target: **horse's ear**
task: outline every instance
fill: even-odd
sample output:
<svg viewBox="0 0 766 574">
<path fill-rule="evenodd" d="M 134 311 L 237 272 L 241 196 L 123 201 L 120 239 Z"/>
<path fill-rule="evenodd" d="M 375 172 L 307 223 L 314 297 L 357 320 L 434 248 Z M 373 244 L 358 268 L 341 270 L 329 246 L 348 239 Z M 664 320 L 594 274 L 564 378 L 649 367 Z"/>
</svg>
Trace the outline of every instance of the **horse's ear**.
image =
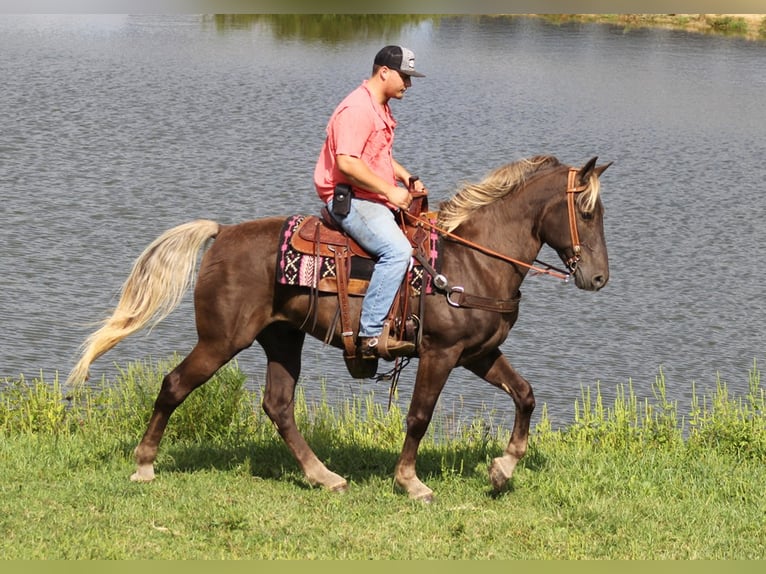
<svg viewBox="0 0 766 574">
<path fill-rule="evenodd" d="M 603 165 L 595 168 L 595 173 L 597 177 L 601 177 L 600 176 L 608 167 L 612 165 L 613 161 Z"/>
<path fill-rule="evenodd" d="M 578 172 L 579 185 L 587 185 L 589 182 L 594 170 L 597 159 L 597 156 L 589 160 Z"/>
</svg>

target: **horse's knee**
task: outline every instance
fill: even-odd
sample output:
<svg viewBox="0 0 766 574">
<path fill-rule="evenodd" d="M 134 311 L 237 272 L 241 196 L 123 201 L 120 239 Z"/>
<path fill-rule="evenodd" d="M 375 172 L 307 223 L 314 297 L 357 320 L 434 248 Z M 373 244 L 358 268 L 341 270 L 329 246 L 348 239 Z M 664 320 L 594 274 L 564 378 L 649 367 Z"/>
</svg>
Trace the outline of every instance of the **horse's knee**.
<svg viewBox="0 0 766 574">
<path fill-rule="evenodd" d="M 519 400 L 519 408 L 525 413 L 531 415 L 534 410 L 536 406 L 536 401 L 530 385 L 527 393 L 524 394 Z"/>
<path fill-rule="evenodd" d="M 407 431 L 409 435 L 418 440 L 422 439 L 426 432 L 431 420 L 431 417 L 422 412 L 417 412 L 408 415 L 406 420 L 407 422 Z"/>
<path fill-rule="evenodd" d="M 528 381 L 520 377 L 519 376 L 518 383 L 511 386 L 503 387 L 513 399 L 518 411 L 526 415 L 531 415 L 536 406 L 536 402 L 532 388 Z"/>
</svg>

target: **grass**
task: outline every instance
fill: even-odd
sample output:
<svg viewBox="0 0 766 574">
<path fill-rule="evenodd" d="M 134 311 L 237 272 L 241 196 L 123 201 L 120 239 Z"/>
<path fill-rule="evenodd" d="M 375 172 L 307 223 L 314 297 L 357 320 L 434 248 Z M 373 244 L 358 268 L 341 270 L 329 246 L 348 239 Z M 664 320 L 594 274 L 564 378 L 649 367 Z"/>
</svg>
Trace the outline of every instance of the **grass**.
<svg viewBox="0 0 766 574">
<path fill-rule="evenodd" d="M 765 399 L 757 365 L 753 364 L 746 397 L 732 397 L 723 381 L 712 396 L 694 398 L 688 415 L 680 416 L 678 406 L 667 399 L 663 371 L 658 374 L 652 400 L 637 398 L 630 387 L 618 389 L 613 405 L 605 405 L 599 388 L 582 390 L 572 425 L 555 431 L 544 413 L 532 436 L 529 453 L 519 465 L 509 490 L 496 496 L 488 486 L 487 464 L 503 450 L 510 434 L 480 413 L 470 425 L 435 420 L 441 436 L 426 435 L 418 462 L 419 474 L 438 494 L 432 506 L 414 502 L 395 490 L 391 474 L 403 440 L 404 413 L 395 405 L 389 410 L 378 405 L 370 394 L 333 405 L 326 399 L 310 403 L 300 394 L 296 404 L 300 427 L 322 460 L 352 483 L 343 496 L 308 487 L 295 461 L 259 407 L 260 392 L 247 390 L 236 362 L 222 369 L 211 382 L 197 390 L 173 416 L 157 460 L 158 479 L 149 484 L 131 484 L 132 451 L 144 430 L 161 377 L 176 360 L 128 364 L 117 377 L 66 400 L 57 380 L 7 380 L 0 394 L 0 559 L 21 559 L 763 559 L 766 555 L 766 436 Z"/>
</svg>

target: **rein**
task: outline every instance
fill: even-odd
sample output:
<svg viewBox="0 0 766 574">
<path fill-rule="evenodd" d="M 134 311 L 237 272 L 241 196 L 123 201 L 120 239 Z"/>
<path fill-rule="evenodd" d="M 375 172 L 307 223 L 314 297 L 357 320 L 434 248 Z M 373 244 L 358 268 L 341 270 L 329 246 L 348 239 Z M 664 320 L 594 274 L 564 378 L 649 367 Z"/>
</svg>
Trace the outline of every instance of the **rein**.
<svg viewBox="0 0 766 574">
<path fill-rule="evenodd" d="M 555 267 L 537 260 L 534 261 L 541 265 L 545 265 L 545 269 L 513 258 L 466 239 L 450 232 L 434 224 L 426 219 L 404 212 L 407 217 L 412 221 L 423 224 L 442 235 L 482 253 L 497 258 L 506 262 L 528 268 L 538 274 L 546 274 L 567 281 L 569 280 L 570 274 Z"/>
<path fill-rule="evenodd" d="M 461 237 L 437 226 L 428 220 L 405 211 L 401 212 L 412 221 L 422 224 L 439 233 L 455 241 L 485 254 L 499 259 L 509 263 L 527 268 L 538 274 L 549 275 L 563 280 L 567 282 L 574 271 L 580 259 L 581 247 L 576 221 L 576 212 L 574 202 L 575 195 L 588 189 L 589 184 L 577 186 L 575 184 L 578 168 L 569 168 L 567 187 L 566 191 L 569 225 L 574 255 L 565 261 L 570 272 L 564 271 L 536 259 L 534 263 L 545 266 L 542 268 L 513 258 Z"/>
</svg>

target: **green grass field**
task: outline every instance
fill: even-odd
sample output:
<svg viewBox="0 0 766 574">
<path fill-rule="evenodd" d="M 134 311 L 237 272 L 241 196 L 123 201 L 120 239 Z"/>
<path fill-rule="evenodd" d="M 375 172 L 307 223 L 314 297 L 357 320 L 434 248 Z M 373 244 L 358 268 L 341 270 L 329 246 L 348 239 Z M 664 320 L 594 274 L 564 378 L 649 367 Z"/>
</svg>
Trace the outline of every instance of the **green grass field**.
<svg viewBox="0 0 766 574">
<path fill-rule="evenodd" d="M 585 389 L 577 402 L 574 422 L 568 428 L 553 430 L 544 412 L 508 490 L 496 496 L 490 489 L 487 464 L 504 449 L 509 434 L 480 413 L 470 425 L 438 420 L 421 448 L 418 470 L 438 498 L 430 505 L 414 502 L 393 488 L 392 472 L 403 440 L 404 413 L 395 405 L 389 411 L 367 396 L 336 405 L 298 400 L 299 425 L 319 456 L 335 471 L 350 479 L 350 491 L 338 495 L 308 486 L 294 460 L 259 407 L 260 394 L 244 388 L 244 376 L 233 363 L 190 397 L 173 416 L 157 461 L 157 479 L 150 484 L 131 484 L 132 452 L 143 432 L 161 377 L 176 358 L 154 364 L 138 363 L 127 365 L 118 377 L 66 401 L 57 381 L 25 380 L 6 381 L 0 393 L 0 559 L 732 559 L 766 559 L 766 403 L 756 364 L 751 372 L 747 397 L 732 397 L 722 382 L 713 396 L 696 398 L 685 416 L 666 398 L 662 373 L 657 376 L 654 401 L 640 400 L 629 389 L 620 389 L 613 405 L 604 405 L 599 389 Z"/>
</svg>

